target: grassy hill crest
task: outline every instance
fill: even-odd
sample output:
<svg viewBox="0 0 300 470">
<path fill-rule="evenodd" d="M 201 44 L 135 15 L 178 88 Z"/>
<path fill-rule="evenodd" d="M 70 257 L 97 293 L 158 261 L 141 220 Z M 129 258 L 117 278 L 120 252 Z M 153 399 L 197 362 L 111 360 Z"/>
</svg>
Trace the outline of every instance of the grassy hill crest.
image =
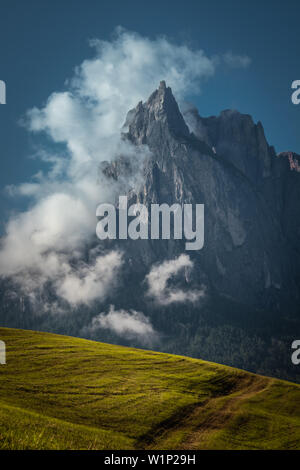
<svg viewBox="0 0 300 470">
<path fill-rule="evenodd" d="M 0 328 L 0 339 L 5 341 L 7 349 L 7 365 L 0 365 L 0 449 L 211 449 L 300 449 L 300 385 L 253 374 L 240 370 L 191 358 L 100 343 L 82 339 L 32 331 Z"/>
</svg>

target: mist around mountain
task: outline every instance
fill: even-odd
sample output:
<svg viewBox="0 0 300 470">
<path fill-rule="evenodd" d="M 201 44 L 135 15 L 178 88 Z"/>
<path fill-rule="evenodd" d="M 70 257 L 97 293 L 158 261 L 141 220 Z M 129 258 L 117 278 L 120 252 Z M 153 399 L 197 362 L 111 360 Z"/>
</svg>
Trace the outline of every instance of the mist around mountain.
<svg viewBox="0 0 300 470">
<path fill-rule="evenodd" d="M 291 151 L 278 154 L 268 143 L 261 122 L 254 123 L 252 117 L 233 110 L 225 110 L 219 116 L 201 117 L 201 111 L 183 104 L 180 109 L 171 90 L 163 80 L 145 103 L 141 102 L 128 113 L 122 132 L 124 148 L 137 149 L 134 159 L 131 152 L 120 151 L 113 162 L 102 162 L 98 168 L 99 184 L 117 187 L 114 196 L 117 208 L 118 196 L 126 194 L 130 204 L 138 202 L 149 207 L 151 203 L 184 204 L 205 204 L 205 241 L 203 249 L 196 251 L 185 251 L 185 240 L 115 240 L 103 241 L 87 239 L 85 251 L 78 257 L 74 254 L 73 267 L 84 263 L 83 280 L 94 275 L 98 256 L 116 252 L 115 258 L 106 258 L 107 268 L 97 270 L 97 275 L 108 279 L 111 289 L 103 301 L 96 298 L 90 305 L 77 303 L 67 310 L 64 301 L 68 293 L 68 283 L 60 286 L 61 299 L 57 295 L 57 287 L 48 282 L 39 299 L 39 306 L 53 305 L 50 313 L 38 311 L 24 291 L 20 294 L 13 278 L 4 277 L 1 289 L 1 325 L 10 327 L 38 329 L 114 343 L 197 357 L 259 373 L 300 382 L 300 373 L 291 361 L 291 345 L 300 330 L 300 252 L 298 243 L 300 232 L 300 157 Z M 86 288 L 86 284 L 77 282 L 78 290 Z"/>
</svg>

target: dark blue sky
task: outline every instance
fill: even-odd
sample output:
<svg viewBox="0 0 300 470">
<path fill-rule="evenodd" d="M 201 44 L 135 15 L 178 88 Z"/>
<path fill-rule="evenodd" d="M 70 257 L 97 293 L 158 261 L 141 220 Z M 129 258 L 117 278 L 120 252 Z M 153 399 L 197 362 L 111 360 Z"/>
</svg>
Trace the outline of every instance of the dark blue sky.
<svg viewBox="0 0 300 470">
<path fill-rule="evenodd" d="M 222 109 L 233 108 L 252 115 L 254 119 L 262 121 L 268 140 L 279 151 L 291 149 L 300 153 L 300 107 L 291 103 L 291 82 L 300 78 L 300 0 L 266 0 L 260 1 L 236 0 L 152 1 L 78 0 L 0 0 L 0 78 L 7 83 L 7 105 L 0 105 L 1 138 L 0 143 L 1 166 L 0 177 L 0 188 L 26 180 L 38 169 L 41 163 L 28 158 L 32 154 L 33 138 L 17 123 L 28 108 L 42 105 L 51 92 L 64 89 L 65 79 L 72 76 L 73 68 L 94 53 L 86 43 L 89 38 L 109 39 L 115 27 L 119 25 L 152 38 L 162 34 L 178 43 L 186 42 L 192 47 L 203 49 L 208 56 L 231 51 L 236 54 L 245 54 L 251 57 L 253 63 L 246 69 L 223 70 L 205 84 L 201 97 L 189 97 L 197 106 L 202 115 L 218 114 Z M 0 219 L 4 220 L 12 206 L 2 192 L 0 201 Z"/>
</svg>

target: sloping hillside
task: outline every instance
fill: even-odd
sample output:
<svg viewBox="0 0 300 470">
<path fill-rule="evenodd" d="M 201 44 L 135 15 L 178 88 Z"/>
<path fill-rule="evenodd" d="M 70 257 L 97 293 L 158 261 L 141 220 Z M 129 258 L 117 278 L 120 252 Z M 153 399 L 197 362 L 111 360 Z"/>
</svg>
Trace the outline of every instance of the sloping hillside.
<svg viewBox="0 0 300 470">
<path fill-rule="evenodd" d="M 300 386 L 290 383 L 255 375 L 239 370 L 190 358 L 128 348 L 46 333 L 0 328 L 0 339 L 5 341 L 7 349 L 7 365 L 0 365 L 0 449 L 300 449 Z"/>
</svg>

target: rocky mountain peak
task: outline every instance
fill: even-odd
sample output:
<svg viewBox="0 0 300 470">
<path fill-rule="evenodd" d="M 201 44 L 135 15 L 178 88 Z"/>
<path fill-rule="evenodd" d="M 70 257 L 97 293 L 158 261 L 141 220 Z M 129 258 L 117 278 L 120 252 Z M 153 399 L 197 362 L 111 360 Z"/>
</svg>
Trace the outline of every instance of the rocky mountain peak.
<svg viewBox="0 0 300 470">
<path fill-rule="evenodd" d="M 145 103 L 141 102 L 132 110 L 130 110 L 127 116 L 125 125 L 128 126 L 128 137 L 137 144 L 143 144 L 148 143 L 149 138 L 154 135 L 157 136 L 162 133 L 166 134 L 170 134 L 178 136 L 189 136 L 190 132 L 179 109 L 178 105 L 173 95 L 171 88 L 166 85 L 165 81 L 161 81 L 159 87 L 151 95 Z"/>
</svg>

